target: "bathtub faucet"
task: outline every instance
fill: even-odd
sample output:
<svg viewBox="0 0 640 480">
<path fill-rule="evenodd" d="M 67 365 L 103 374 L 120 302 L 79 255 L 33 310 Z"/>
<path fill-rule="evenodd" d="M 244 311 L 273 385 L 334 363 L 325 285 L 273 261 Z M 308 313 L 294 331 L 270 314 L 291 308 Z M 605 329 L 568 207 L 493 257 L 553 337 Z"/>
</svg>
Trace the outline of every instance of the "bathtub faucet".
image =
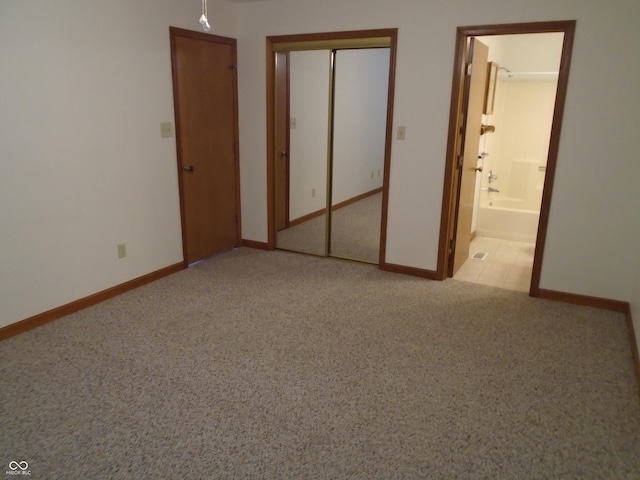
<svg viewBox="0 0 640 480">
<path fill-rule="evenodd" d="M 488 192 L 491 193 L 500 193 L 498 189 L 494 188 L 489 186 L 488 188 Z"/>
</svg>

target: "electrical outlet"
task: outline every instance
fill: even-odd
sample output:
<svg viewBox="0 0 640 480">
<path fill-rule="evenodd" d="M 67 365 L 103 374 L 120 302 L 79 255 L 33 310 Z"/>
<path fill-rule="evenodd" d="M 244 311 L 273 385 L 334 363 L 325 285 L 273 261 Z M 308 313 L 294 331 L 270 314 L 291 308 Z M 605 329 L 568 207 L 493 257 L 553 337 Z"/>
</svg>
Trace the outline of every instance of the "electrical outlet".
<svg viewBox="0 0 640 480">
<path fill-rule="evenodd" d="M 126 257 L 126 244 L 122 243 L 124 244 L 118 244 L 117 248 L 118 254 L 118 258 L 121 259 Z"/>
<path fill-rule="evenodd" d="M 374 171 L 371 171 L 371 177 L 373 180 L 374 176 Z"/>
<path fill-rule="evenodd" d="M 168 138 L 173 136 L 173 126 L 171 122 L 164 122 L 160 124 L 161 128 L 161 137 L 164 138 Z"/>
<path fill-rule="evenodd" d="M 316 196 L 316 190 L 314 187 L 312 190 L 312 198 L 315 198 Z"/>
<path fill-rule="evenodd" d="M 297 123 L 297 121 L 295 117 L 291 117 L 290 120 L 290 129 L 296 129 Z"/>
</svg>

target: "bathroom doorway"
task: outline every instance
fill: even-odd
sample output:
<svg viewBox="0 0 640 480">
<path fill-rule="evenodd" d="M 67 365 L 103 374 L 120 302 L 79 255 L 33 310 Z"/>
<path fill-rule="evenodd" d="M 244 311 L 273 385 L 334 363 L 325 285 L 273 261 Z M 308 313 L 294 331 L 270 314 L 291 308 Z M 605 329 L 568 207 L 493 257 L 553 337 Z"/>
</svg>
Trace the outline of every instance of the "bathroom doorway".
<svg viewBox="0 0 640 480">
<path fill-rule="evenodd" d="M 541 267 L 569 68 L 575 21 L 565 21 L 458 28 L 452 98 L 438 270 L 442 276 L 526 291 L 534 297 L 538 294 Z M 552 93 L 545 111 L 538 117 L 519 121 L 515 112 L 507 112 L 505 103 L 511 98 L 511 103 L 522 110 L 525 98 L 533 92 L 522 92 L 524 84 L 534 84 L 548 97 Z M 536 56 L 522 50 L 524 44 L 534 45 L 546 43 L 557 44 L 555 66 L 543 65 L 542 55 Z M 520 139 L 513 135 L 515 131 L 528 123 L 530 129 L 544 130 L 545 121 L 547 125 L 546 141 L 529 133 Z M 481 107 L 472 105 L 479 101 L 470 84 L 480 82 L 484 78 Z M 484 64 L 470 66 L 478 52 L 485 56 Z M 506 142 L 503 146 L 499 141 L 503 132 Z M 522 273 L 527 267 L 529 272 L 525 280 Z M 534 148 L 526 148 L 531 143 L 538 142 Z M 549 50 L 542 45 L 543 54 Z"/>
</svg>

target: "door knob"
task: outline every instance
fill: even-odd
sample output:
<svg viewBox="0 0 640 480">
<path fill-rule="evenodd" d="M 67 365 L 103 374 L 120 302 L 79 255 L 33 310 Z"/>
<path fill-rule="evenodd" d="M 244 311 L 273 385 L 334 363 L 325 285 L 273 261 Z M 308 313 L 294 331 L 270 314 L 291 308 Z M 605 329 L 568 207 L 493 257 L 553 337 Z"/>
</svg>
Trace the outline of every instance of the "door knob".
<svg viewBox="0 0 640 480">
<path fill-rule="evenodd" d="M 188 164 L 183 166 L 183 170 L 188 172 L 192 172 L 194 171 L 194 167 L 192 165 Z"/>
<path fill-rule="evenodd" d="M 284 150 L 281 153 L 281 157 L 288 157 L 288 152 Z"/>
</svg>

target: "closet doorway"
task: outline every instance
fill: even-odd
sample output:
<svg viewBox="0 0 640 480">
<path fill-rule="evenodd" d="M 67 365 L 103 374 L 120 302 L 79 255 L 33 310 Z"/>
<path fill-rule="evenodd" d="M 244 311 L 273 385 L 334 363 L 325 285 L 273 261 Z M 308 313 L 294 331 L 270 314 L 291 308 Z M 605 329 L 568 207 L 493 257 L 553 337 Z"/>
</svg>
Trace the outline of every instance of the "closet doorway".
<svg viewBox="0 0 640 480">
<path fill-rule="evenodd" d="M 330 256 L 376 264 L 384 263 L 389 162 L 391 141 L 396 29 L 268 37 L 267 51 L 269 247 L 322 256 Z"/>
</svg>

